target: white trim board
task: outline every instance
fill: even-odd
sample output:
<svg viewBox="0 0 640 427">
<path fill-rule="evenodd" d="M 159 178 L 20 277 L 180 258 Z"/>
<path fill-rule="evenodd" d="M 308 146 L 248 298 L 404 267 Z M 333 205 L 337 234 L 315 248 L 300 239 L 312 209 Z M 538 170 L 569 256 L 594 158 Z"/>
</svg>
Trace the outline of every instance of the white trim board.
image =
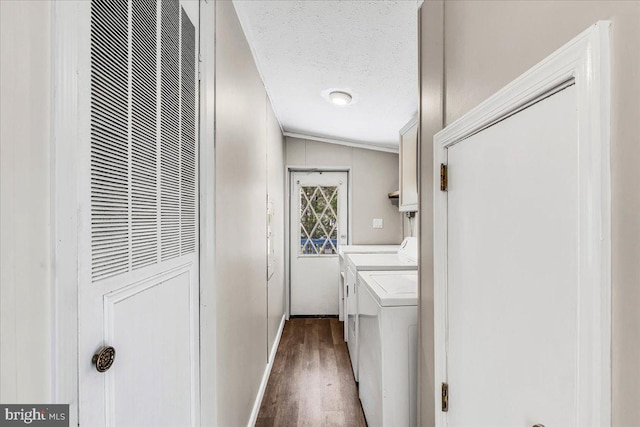
<svg viewBox="0 0 640 427">
<path fill-rule="evenodd" d="M 51 191 L 52 231 L 52 329 L 52 344 L 53 370 L 51 377 L 53 403 L 70 404 L 69 425 L 78 425 L 78 255 L 78 171 L 79 112 L 80 80 L 78 70 L 80 57 L 86 54 L 80 47 L 81 34 L 86 34 L 89 22 L 80 18 L 87 16 L 85 5 L 81 2 L 55 2 L 52 6 L 52 86 L 53 90 L 52 109 L 52 145 L 51 149 L 52 173 Z"/>
<path fill-rule="evenodd" d="M 199 63 L 200 69 L 199 116 L 200 120 L 199 131 L 199 175 L 200 203 L 199 207 L 200 221 L 200 260 L 199 265 L 200 273 L 200 419 L 202 426 L 215 425 L 217 421 L 217 316 L 216 305 L 217 297 L 216 270 L 215 189 L 215 166 L 216 162 L 215 141 L 215 123 L 210 118 L 215 117 L 215 37 L 216 3 L 199 0 L 200 10 L 200 58 Z"/>
<path fill-rule="evenodd" d="M 416 115 L 413 117 L 400 129 L 399 134 L 402 135 L 406 133 L 411 127 L 418 123 L 418 116 L 416 112 Z"/>
<path fill-rule="evenodd" d="M 270 352 L 268 364 L 265 369 L 261 383 L 254 404 L 248 424 L 248 427 L 252 427 L 255 426 L 261 405 L 273 365 L 282 335 L 287 315 L 283 314 L 276 337 Z"/>
<path fill-rule="evenodd" d="M 440 163 L 446 164 L 448 148 L 517 111 L 531 102 L 552 92 L 558 87 L 570 81 L 575 83 L 577 94 L 579 161 L 580 245 L 579 284 L 578 375 L 579 387 L 575 396 L 577 404 L 576 426 L 611 426 L 611 193 L 610 184 L 610 21 L 600 21 L 572 40 L 472 110 L 434 136 L 434 183 L 439 182 Z M 435 190 L 434 195 L 434 285 L 435 395 L 439 397 L 441 383 L 447 381 L 446 351 L 447 263 L 447 193 Z M 438 398 L 436 404 L 436 426 L 447 426 L 447 413 L 441 411 Z"/>
<path fill-rule="evenodd" d="M 327 137 L 316 136 L 284 131 L 283 135 L 287 137 L 291 137 L 300 139 L 333 144 L 376 151 L 399 154 L 399 148 L 395 147 L 371 144 L 371 143 L 343 140 Z"/>
</svg>

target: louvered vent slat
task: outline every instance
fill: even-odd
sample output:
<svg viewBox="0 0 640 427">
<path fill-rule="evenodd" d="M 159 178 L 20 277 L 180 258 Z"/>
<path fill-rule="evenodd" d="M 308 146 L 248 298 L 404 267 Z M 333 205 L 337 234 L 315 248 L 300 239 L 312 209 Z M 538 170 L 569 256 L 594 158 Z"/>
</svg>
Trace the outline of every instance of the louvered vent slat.
<svg viewBox="0 0 640 427">
<path fill-rule="evenodd" d="M 94 281 L 127 271 L 129 266 L 128 187 L 128 127 L 128 57 L 127 53 L 128 39 L 128 16 L 127 3 L 122 1 L 102 1 L 94 0 L 92 4 L 91 33 L 92 44 L 91 55 L 91 171 L 92 278 Z"/>
<path fill-rule="evenodd" d="M 196 74 L 195 63 L 195 28 L 186 13 L 182 9 L 181 58 L 182 62 L 181 75 L 181 195 L 181 254 L 191 253 L 195 251 L 196 233 L 196 198 L 195 175 L 195 161 L 196 157 L 195 148 L 195 92 Z"/>
<path fill-rule="evenodd" d="M 197 244 L 196 125 L 196 63 L 195 28 L 177 0 L 92 0 L 91 38 L 91 238 L 92 280 L 97 281 L 194 252 Z"/>
<path fill-rule="evenodd" d="M 179 175 L 180 161 L 180 146 L 179 121 L 180 117 L 179 98 L 179 30 L 179 2 L 175 0 L 166 0 L 162 2 L 161 21 L 161 145 L 161 257 L 162 261 L 179 256 L 180 210 L 180 179 Z"/>
<path fill-rule="evenodd" d="M 132 169 L 132 268 L 136 269 L 157 262 L 158 253 L 157 230 L 157 126 L 157 73 L 156 46 L 157 42 L 156 31 L 157 20 L 156 1 L 144 0 L 133 0 L 132 7 Z"/>
</svg>

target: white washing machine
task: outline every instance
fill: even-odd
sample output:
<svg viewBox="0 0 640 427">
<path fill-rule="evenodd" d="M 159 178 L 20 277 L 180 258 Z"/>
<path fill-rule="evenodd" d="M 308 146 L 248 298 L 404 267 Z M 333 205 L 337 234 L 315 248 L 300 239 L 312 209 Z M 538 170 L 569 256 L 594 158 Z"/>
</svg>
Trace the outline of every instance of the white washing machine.
<svg viewBox="0 0 640 427">
<path fill-rule="evenodd" d="M 372 427 L 387 426 L 417 426 L 417 271 L 359 272 L 358 292 L 359 308 L 359 395 L 368 426 Z"/>
<path fill-rule="evenodd" d="M 358 381 L 358 312 L 357 289 L 358 273 L 362 271 L 394 271 L 417 270 L 417 238 L 413 237 L 409 237 L 404 240 L 396 254 L 350 254 L 346 255 L 347 263 L 346 284 L 345 291 L 345 321 L 347 328 L 347 342 L 351 362 L 355 379 Z"/>
<path fill-rule="evenodd" d="M 357 253 L 359 254 L 382 253 L 397 253 L 397 252 L 401 245 L 341 245 L 338 247 L 339 263 L 339 270 L 340 272 L 338 285 L 339 289 L 339 320 L 344 322 L 344 288 L 346 285 L 345 279 L 346 271 L 346 265 L 345 258 L 346 254 L 353 254 Z M 347 331 L 345 325 L 344 334 L 344 338 L 346 342 Z"/>
</svg>

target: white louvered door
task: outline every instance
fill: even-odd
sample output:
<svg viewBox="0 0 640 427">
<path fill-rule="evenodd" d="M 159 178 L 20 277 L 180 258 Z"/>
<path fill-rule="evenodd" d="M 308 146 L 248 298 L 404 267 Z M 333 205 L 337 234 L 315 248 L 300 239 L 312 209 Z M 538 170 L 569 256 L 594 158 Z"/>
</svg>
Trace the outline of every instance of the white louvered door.
<svg viewBox="0 0 640 427">
<path fill-rule="evenodd" d="M 86 64 L 80 66 L 80 72 L 86 71 L 85 94 L 79 104 L 86 109 L 84 124 L 88 145 L 80 155 L 87 182 L 81 186 L 79 273 L 79 419 L 82 426 L 193 426 L 199 424 L 199 384 L 198 171 L 198 82 L 197 78 L 198 2 L 189 0 L 91 0 Z M 115 348 L 114 364 L 105 372 L 98 372 L 91 356 L 106 345 Z"/>
</svg>

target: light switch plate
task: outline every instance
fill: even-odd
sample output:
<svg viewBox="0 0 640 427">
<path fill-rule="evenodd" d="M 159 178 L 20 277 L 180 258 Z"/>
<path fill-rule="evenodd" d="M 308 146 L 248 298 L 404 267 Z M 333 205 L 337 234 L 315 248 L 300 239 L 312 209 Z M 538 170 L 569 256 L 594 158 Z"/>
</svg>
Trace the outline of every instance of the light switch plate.
<svg viewBox="0 0 640 427">
<path fill-rule="evenodd" d="M 381 218 L 374 218 L 373 221 L 373 228 L 376 229 L 382 229 L 383 227 L 383 219 Z"/>
</svg>

